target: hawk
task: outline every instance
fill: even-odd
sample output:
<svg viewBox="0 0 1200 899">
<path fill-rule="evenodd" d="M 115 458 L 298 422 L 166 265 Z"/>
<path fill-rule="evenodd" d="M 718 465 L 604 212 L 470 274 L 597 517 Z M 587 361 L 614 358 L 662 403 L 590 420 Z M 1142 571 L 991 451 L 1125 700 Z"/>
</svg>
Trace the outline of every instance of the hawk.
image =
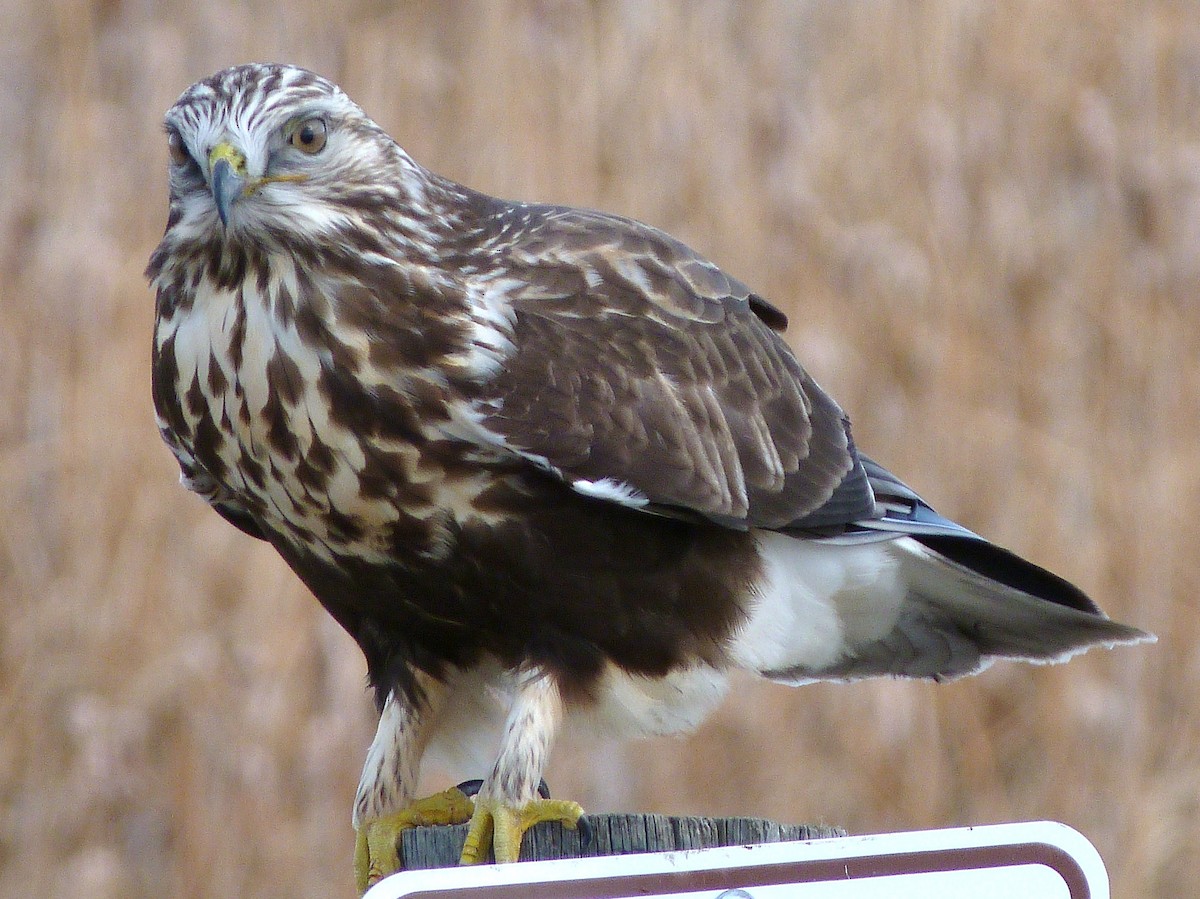
<svg viewBox="0 0 1200 899">
<path fill-rule="evenodd" d="M 789 684 L 883 676 L 947 679 L 976 672 L 996 657 L 1057 662 L 1089 647 L 1139 642 L 1150 636 L 1109 619 L 1075 586 L 939 515 L 912 490 L 856 448 L 847 416 L 801 365 L 783 339 L 784 313 L 676 239 L 637 221 L 583 209 L 503 201 L 459 185 L 420 166 L 334 84 L 301 67 L 255 64 L 224 70 L 188 88 L 166 115 L 170 200 L 166 231 L 146 270 L 157 296 L 151 385 L 161 433 L 182 468 L 182 482 L 244 533 L 269 542 L 362 649 L 381 716 L 353 806 L 359 887 L 397 867 L 396 834 L 424 822 L 471 820 L 462 861 L 517 860 L 524 831 L 539 819 L 576 823 L 579 805 L 541 797 L 537 787 L 558 726 L 579 724 L 622 736 L 674 733 L 693 727 L 718 705 L 736 668 Z M 482 786 L 473 801 L 456 790 L 417 800 L 413 788 L 425 752 L 467 753 L 479 746 L 487 753 Z"/>
</svg>

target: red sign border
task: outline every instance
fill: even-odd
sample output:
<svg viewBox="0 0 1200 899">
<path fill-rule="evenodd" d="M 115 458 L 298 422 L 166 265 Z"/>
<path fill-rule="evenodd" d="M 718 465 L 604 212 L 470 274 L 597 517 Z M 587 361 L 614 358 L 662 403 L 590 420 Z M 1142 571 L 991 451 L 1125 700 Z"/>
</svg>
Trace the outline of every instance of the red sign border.
<svg viewBox="0 0 1200 899">
<path fill-rule="evenodd" d="M 1086 873 L 1077 859 L 1059 846 L 1041 842 L 1018 843 L 813 859 L 722 868 L 657 872 L 532 883 L 462 886 L 451 889 L 420 889 L 403 894 L 406 899 L 453 899 L 478 895 L 493 899 L 618 899 L 634 895 L 655 895 L 687 892 L 868 879 L 895 875 L 990 869 L 1028 865 L 1043 865 L 1055 871 L 1067 886 L 1071 899 L 1092 899 L 1093 895 Z"/>
</svg>

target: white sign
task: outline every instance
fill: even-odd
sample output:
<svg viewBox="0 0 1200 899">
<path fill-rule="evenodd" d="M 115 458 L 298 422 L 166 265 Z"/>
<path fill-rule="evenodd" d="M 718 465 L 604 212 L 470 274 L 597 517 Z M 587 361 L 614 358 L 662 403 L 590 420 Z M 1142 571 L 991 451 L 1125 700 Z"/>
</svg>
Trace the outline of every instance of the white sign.
<svg viewBox="0 0 1200 899">
<path fill-rule="evenodd" d="M 945 899 L 997 899 L 1019 895 L 1023 899 L 1109 899 L 1109 881 L 1102 859 L 1087 838 L 1065 825 L 1052 822 L 1035 822 L 670 852 L 402 872 L 387 878 L 367 893 L 366 899 L 645 899 Z"/>
</svg>

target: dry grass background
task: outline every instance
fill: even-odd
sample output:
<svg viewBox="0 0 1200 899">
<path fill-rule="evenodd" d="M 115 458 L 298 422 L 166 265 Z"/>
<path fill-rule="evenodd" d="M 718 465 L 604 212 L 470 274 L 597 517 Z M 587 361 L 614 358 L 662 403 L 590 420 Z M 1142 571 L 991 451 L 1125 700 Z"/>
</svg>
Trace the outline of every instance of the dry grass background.
<svg viewBox="0 0 1200 899">
<path fill-rule="evenodd" d="M 641 218 L 676 233 L 791 312 L 793 345 L 854 417 L 859 444 L 923 490 L 940 509 L 1082 584 L 1115 616 L 1158 632 L 1159 645 L 1090 656 L 1052 670 L 1007 665 L 953 686 L 889 683 L 796 690 L 748 684 L 693 738 L 629 746 L 560 745 L 550 783 L 592 808 L 747 814 L 838 823 L 858 832 L 1024 819 L 1057 818 L 1083 830 L 1107 857 L 1117 896 L 1200 896 L 1200 722 L 1195 525 L 1200 486 L 1200 13 L 1190 2 L 1099 3 L 1065 0 L 754 3 L 296 3 L 2 1 L 0 29 L 0 617 L 0 896 L 83 894 L 99 897 L 351 896 L 349 804 L 373 723 L 358 653 L 268 549 L 241 536 L 183 491 L 151 421 L 147 363 L 153 302 L 140 273 L 166 217 L 162 112 L 190 82 L 232 62 L 271 58 L 309 65 L 341 82 L 414 156 L 434 169 L 496 194 L 596 206 Z"/>
</svg>

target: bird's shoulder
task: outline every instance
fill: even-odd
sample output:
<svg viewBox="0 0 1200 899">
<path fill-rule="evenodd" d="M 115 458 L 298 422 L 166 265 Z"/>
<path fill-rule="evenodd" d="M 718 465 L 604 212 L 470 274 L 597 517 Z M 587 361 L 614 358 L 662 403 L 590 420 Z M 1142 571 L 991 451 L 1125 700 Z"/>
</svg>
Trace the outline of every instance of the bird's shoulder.
<svg viewBox="0 0 1200 899">
<path fill-rule="evenodd" d="M 667 232 L 631 218 L 581 207 L 495 201 L 486 208 L 481 250 L 510 283 L 510 299 L 522 308 L 531 309 L 541 301 L 554 301 L 554 309 L 561 313 L 651 319 L 674 326 L 732 324 L 741 318 L 752 316 L 772 330 L 781 332 L 787 328 L 787 315 L 716 264 Z"/>
<path fill-rule="evenodd" d="M 847 514 L 866 514 L 873 502 L 857 463 L 845 414 L 808 374 L 778 332 L 787 322 L 782 313 L 725 271 L 667 233 L 631 219 L 581 208 L 511 204 L 494 207 L 470 271 L 475 315 L 475 344 L 481 383 L 474 412 L 493 438 L 562 477 L 580 492 L 631 505 L 681 510 L 733 526 L 785 526 L 809 518 L 838 494 L 841 517 L 847 477 L 854 481 Z"/>
</svg>

